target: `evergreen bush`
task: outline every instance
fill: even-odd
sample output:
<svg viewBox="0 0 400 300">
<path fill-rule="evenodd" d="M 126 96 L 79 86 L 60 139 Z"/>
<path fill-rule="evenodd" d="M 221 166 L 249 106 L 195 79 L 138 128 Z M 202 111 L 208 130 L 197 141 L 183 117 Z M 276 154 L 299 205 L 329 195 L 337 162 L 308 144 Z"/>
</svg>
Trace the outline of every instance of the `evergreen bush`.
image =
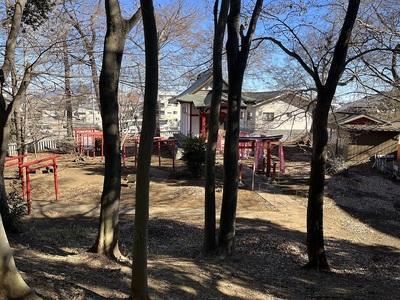
<svg viewBox="0 0 400 300">
<path fill-rule="evenodd" d="M 186 138 L 186 139 L 183 143 L 183 151 L 182 160 L 185 161 L 186 165 L 193 177 L 200 177 L 204 175 L 204 167 L 205 161 L 206 145 L 205 140 L 201 137 L 193 137 L 191 136 Z"/>
</svg>

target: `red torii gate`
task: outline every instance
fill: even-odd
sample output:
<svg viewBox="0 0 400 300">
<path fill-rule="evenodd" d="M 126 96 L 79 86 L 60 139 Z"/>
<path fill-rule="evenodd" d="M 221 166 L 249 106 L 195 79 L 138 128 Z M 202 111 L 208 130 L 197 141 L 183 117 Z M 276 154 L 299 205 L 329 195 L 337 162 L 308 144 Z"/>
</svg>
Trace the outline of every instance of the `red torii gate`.
<svg viewBox="0 0 400 300">
<path fill-rule="evenodd" d="M 23 163 L 24 156 L 25 157 L 27 157 L 27 154 L 23 154 L 25 155 L 21 155 L 10 157 L 6 157 L 6 163 L 4 167 L 5 169 L 10 167 L 18 165 L 20 167 Z M 15 160 L 19 160 L 17 162 L 9 163 L 7 163 Z"/>
<path fill-rule="evenodd" d="M 37 160 L 31 162 L 23 163 L 23 158 L 27 156 L 26 154 L 13 157 L 6 157 L 6 164 L 3 168 L 7 168 L 18 165 L 19 171 L 19 176 L 21 180 L 22 192 L 23 196 L 27 198 L 27 213 L 30 214 L 31 212 L 31 196 L 30 173 L 45 167 L 51 166 L 53 169 L 56 200 L 58 200 L 59 193 L 58 184 L 57 168 L 56 159 L 62 155 L 55 155 L 41 159 Z M 19 161 L 7 164 L 7 162 L 11 162 L 17 160 Z"/>
<path fill-rule="evenodd" d="M 153 144 L 153 145 L 157 145 L 158 154 L 159 166 L 161 166 L 161 145 L 171 146 L 172 150 L 172 155 L 173 171 L 175 171 L 175 145 L 176 139 L 163 139 L 160 137 L 154 137 Z M 135 144 L 134 151 L 135 158 L 134 163 L 135 161 L 135 168 L 137 165 L 137 161 L 138 149 L 140 140 L 139 138 L 135 138 L 134 140 Z"/>
<path fill-rule="evenodd" d="M 101 157 L 103 161 L 104 154 L 103 133 L 95 128 L 75 128 L 74 131 L 75 139 L 78 153 L 83 154 L 85 154 L 84 153 L 86 149 L 86 155 L 89 156 L 90 152 L 89 146 L 92 146 L 93 152 L 92 151 L 93 159 L 96 155 L 95 153 L 96 139 L 101 139 Z"/>
<path fill-rule="evenodd" d="M 54 155 L 49 157 L 48 157 L 20 165 L 20 170 L 22 170 L 21 175 L 21 180 L 23 193 L 24 197 L 26 194 L 27 200 L 28 214 L 32 213 L 31 212 L 31 196 L 30 173 L 39 169 L 50 166 L 53 167 L 54 181 L 56 200 L 58 200 L 59 193 L 58 186 L 57 168 L 56 159 L 62 155 Z M 25 172 L 23 172 L 24 167 L 25 168 Z"/>
<path fill-rule="evenodd" d="M 242 149 L 252 149 L 254 154 L 253 168 L 252 181 L 252 190 L 254 190 L 254 177 L 256 170 L 258 167 L 258 160 L 262 159 L 263 151 L 265 148 L 267 149 L 266 164 L 267 169 L 266 174 L 268 178 L 271 171 L 271 151 L 273 142 L 278 142 L 282 139 L 283 135 L 275 135 L 273 136 L 246 137 L 239 137 L 239 151 Z M 242 180 L 242 166 L 240 163 L 239 168 L 239 179 Z M 274 165 L 273 174 L 275 177 L 275 167 Z M 264 171 L 264 159 L 263 164 L 262 170 Z"/>
</svg>

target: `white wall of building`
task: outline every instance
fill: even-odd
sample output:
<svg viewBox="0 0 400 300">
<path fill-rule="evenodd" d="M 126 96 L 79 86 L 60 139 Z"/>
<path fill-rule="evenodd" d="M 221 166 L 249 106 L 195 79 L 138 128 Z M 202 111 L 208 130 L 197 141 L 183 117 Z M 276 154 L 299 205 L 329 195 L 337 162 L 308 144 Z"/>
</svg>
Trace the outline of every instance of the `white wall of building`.
<svg viewBox="0 0 400 300">
<path fill-rule="evenodd" d="M 277 135 L 282 134 L 284 139 L 292 140 L 309 132 L 311 127 L 311 113 L 307 113 L 295 106 L 291 105 L 286 102 L 277 100 L 277 101 L 267 103 L 253 106 L 248 106 L 246 110 L 241 112 L 241 130 L 248 131 L 255 135 Z"/>
</svg>

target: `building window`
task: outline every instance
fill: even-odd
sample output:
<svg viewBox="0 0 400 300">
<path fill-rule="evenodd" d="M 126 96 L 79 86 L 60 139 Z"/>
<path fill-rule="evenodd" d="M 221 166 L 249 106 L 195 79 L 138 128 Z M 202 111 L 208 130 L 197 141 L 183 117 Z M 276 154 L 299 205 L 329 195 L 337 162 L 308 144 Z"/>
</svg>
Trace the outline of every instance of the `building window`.
<svg viewBox="0 0 400 300">
<path fill-rule="evenodd" d="M 250 121 L 251 121 L 253 117 L 253 113 L 251 112 L 247 112 L 247 120 Z"/>
<path fill-rule="evenodd" d="M 240 115 L 240 119 L 242 119 L 243 121 L 245 114 L 245 112 L 243 111 L 241 111 Z"/>
<path fill-rule="evenodd" d="M 263 121 L 273 121 L 274 119 L 274 113 L 272 112 L 263 112 Z"/>
</svg>

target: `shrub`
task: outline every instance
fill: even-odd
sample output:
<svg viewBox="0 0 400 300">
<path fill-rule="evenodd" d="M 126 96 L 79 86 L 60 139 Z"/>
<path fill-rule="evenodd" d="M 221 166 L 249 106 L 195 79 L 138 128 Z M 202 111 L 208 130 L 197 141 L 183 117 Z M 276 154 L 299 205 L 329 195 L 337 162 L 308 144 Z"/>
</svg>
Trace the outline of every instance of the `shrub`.
<svg viewBox="0 0 400 300">
<path fill-rule="evenodd" d="M 4 225 L 9 231 L 14 232 L 19 232 L 21 225 L 22 221 L 22 217 L 27 214 L 27 207 L 26 202 L 22 196 L 17 190 L 19 186 L 17 182 L 13 181 L 11 185 L 12 191 L 7 194 L 7 198 L 9 206 L 9 213 L 4 218 Z"/>
<path fill-rule="evenodd" d="M 201 137 L 188 137 L 183 143 L 183 151 L 182 160 L 185 161 L 186 165 L 193 177 L 199 177 L 203 176 L 204 172 L 205 155 L 206 151 L 206 145 L 205 140 Z"/>
</svg>

